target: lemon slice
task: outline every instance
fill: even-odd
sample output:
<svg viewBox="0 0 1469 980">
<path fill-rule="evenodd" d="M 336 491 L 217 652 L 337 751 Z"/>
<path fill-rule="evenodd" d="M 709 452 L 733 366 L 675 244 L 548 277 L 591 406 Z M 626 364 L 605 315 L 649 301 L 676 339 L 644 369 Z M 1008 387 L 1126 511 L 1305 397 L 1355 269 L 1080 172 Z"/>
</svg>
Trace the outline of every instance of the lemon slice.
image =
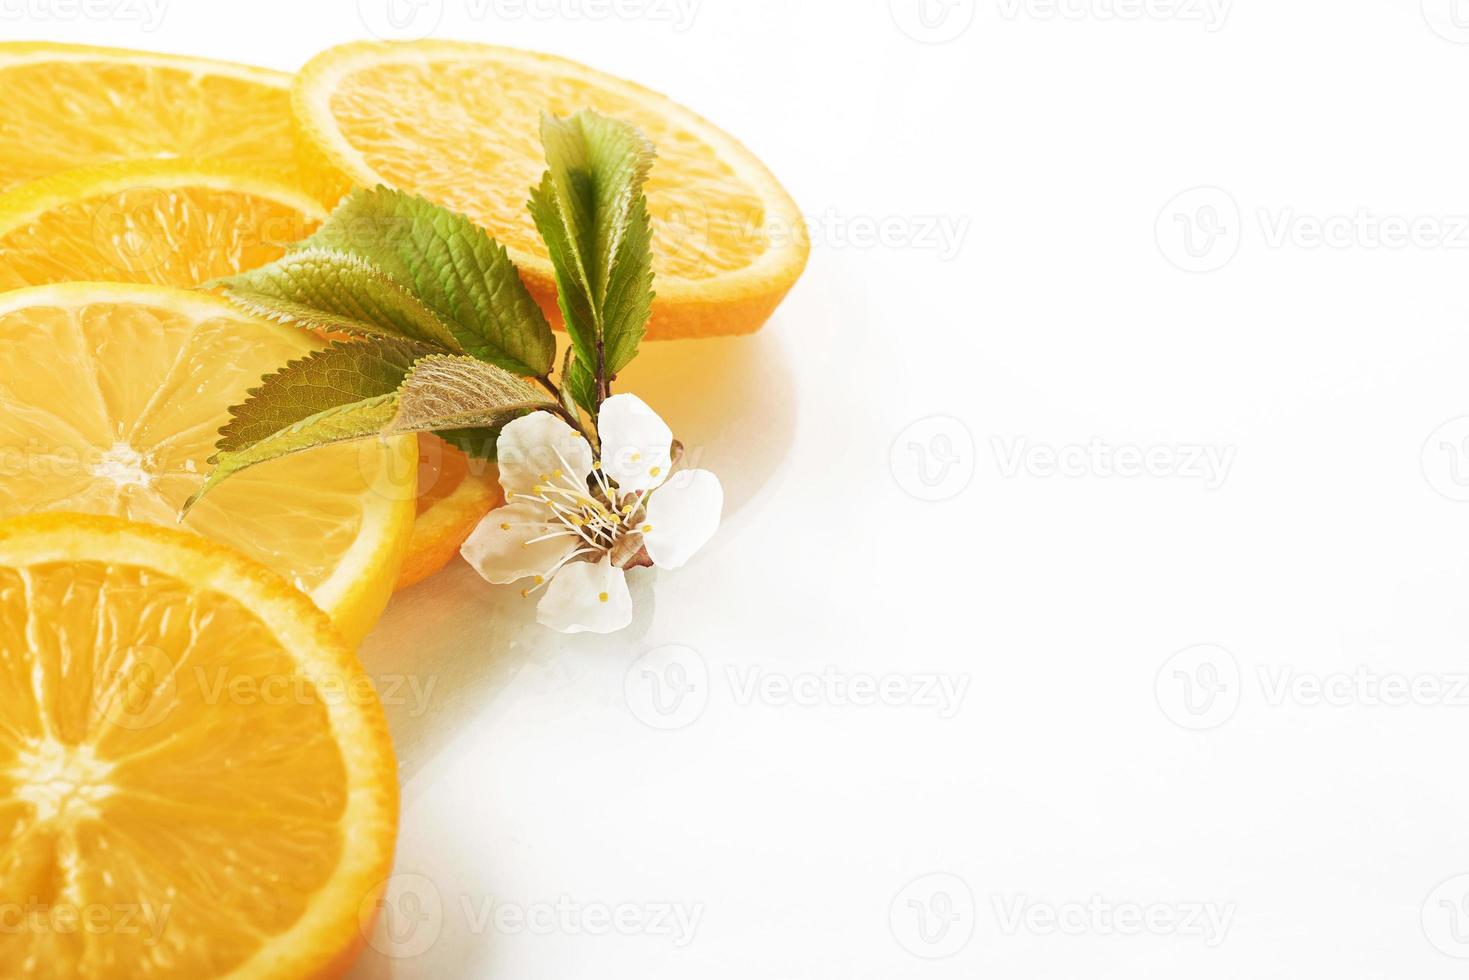
<svg viewBox="0 0 1469 980">
<path fill-rule="evenodd" d="M 0 89 L 4 94 L 4 114 L 0 124 L 0 189 L 63 170 L 120 160 L 205 159 L 224 160 L 277 173 L 295 172 L 295 149 L 291 131 L 291 75 L 206 59 L 117 48 L 17 41 L 0 45 Z"/>
<path fill-rule="evenodd" d="M 131 159 L 222 159 L 286 174 L 296 169 L 289 94 L 290 74 L 197 58 L 111 48 L 34 42 L 0 43 L 0 91 L 4 92 L 4 125 L 0 127 L 0 189 L 63 170 Z"/>
<path fill-rule="evenodd" d="M 201 161 L 144 161 L 73 170 L 26 183 L 0 196 L 0 290 L 79 279 L 189 286 L 256 268 L 280 257 L 288 244 L 310 235 L 327 216 L 319 202 L 292 185 L 223 164 Z"/>
<path fill-rule="evenodd" d="M 587 107 L 636 125 L 656 144 L 658 155 L 645 188 L 654 227 L 655 298 L 649 339 L 744 333 L 759 328 L 803 271 L 810 248 L 805 226 L 794 202 L 766 167 L 731 136 L 663 95 L 566 59 L 500 47 L 444 41 L 393 44 L 362 42 L 331 48 L 312 59 L 297 76 L 294 104 L 308 158 L 306 172 L 317 175 L 313 189 L 328 201 L 357 185 L 383 184 L 415 193 L 470 216 L 504 244 L 550 317 L 556 319 L 554 279 L 549 259 L 525 205 L 546 166 L 538 135 L 542 111 L 565 116 Z"/>
<path fill-rule="evenodd" d="M 70 283 L 0 293 L 0 518 L 37 511 L 101 513 L 164 525 L 174 525 L 181 505 L 202 484 L 220 425 L 261 377 L 320 345 L 304 331 L 249 317 L 212 295 L 145 285 Z M 278 460 L 240 473 L 208 495 L 191 511 L 184 527 L 230 545 L 281 573 L 325 610 L 353 643 L 361 639 L 379 616 L 391 593 L 415 515 L 416 441 L 402 436 L 391 441 L 343 444 Z"/>
<path fill-rule="evenodd" d="M 284 580 L 229 549 L 182 532 L 94 516 L 55 513 L 0 522 L 0 878 L 0 903 L 8 912 L 0 933 L 0 970 L 6 977 L 265 980 L 340 974 L 359 946 L 392 862 L 398 807 L 395 764 L 381 708 L 355 658 L 319 611 Z"/>
</svg>

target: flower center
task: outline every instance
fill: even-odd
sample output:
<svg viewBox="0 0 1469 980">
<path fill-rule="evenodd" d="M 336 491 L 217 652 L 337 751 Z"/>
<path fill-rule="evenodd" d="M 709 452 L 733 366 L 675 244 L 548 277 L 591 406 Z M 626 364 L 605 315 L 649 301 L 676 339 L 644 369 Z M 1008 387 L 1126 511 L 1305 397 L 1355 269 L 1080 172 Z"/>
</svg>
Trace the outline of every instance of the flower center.
<svg viewBox="0 0 1469 980">
<path fill-rule="evenodd" d="M 591 482 L 581 481 L 567 473 L 571 468 L 560 458 L 563 468 L 538 475 L 538 481 L 529 493 L 507 494 L 507 502 L 524 502 L 538 504 L 549 515 L 543 524 L 545 532 L 524 541 L 523 548 L 556 538 L 576 537 L 576 546 L 553 566 L 535 577 L 535 584 L 521 593 L 524 598 L 543 587 L 558 570 L 567 563 L 590 556 L 595 561 L 609 554 L 613 563 L 621 567 L 635 558 L 641 550 L 641 535 L 653 530 L 645 521 L 647 493 L 618 493 L 602 473 L 599 464 L 594 464 Z"/>
</svg>

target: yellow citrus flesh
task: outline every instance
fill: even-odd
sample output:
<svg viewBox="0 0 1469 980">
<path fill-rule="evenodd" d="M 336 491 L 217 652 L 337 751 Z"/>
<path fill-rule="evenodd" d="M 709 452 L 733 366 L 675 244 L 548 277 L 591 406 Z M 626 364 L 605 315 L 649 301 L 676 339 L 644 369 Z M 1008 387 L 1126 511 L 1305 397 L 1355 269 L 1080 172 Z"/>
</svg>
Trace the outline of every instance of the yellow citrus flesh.
<svg viewBox="0 0 1469 980">
<path fill-rule="evenodd" d="M 419 459 L 417 513 L 408 550 L 396 586 L 397 590 L 407 588 L 438 572 L 454 558 L 464 541 L 489 511 L 503 502 L 496 465 L 483 460 L 473 459 L 432 434 L 420 434 L 419 439 Z"/>
<path fill-rule="evenodd" d="M 211 295 L 153 286 L 71 283 L 0 293 L 0 518 L 37 511 L 74 511 L 105 514 L 173 526 L 181 506 L 201 485 L 227 412 L 265 375 L 320 345 L 306 332 L 249 317 Z M 350 642 L 359 641 L 377 620 L 390 595 L 412 529 L 417 443 L 409 436 L 389 441 L 345 444 L 287 457 L 244 471 L 209 494 L 193 509 L 183 527 L 227 544 L 279 571 L 330 615 Z"/>
<path fill-rule="evenodd" d="M 317 174 L 319 194 L 338 195 L 354 186 L 382 183 L 421 195 L 470 216 L 506 246 L 534 292 L 553 318 L 555 289 L 549 260 L 524 203 L 546 167 L 538 136 L 542 111 L 565 116 L 587 107 L 638 125 L 659 151 L 646 188 L 655 230 L 656 299 L 648 336 L 654 339 L 749 332 L 764 322 L 803 270 L 810 246 L 796 204 L 762 163 L 728 134 L 658 93 L 565 59 L 506 48 L 455 42 L 426 41 L 406 44 L 354 43 L 330 49 L 314 58 L 296 78 L 295 111 L 303 133 L 303 170 Z"/>
<path fill-rule="evenodd" d="M 9 914 L 0 935 L 0 974 L 38 978 L 254 979 L 338 975 L 362 943 L 361 915 L 390 871 L 398 808 L 394 757 L 380 706 L 355 658 L 316 607 L 279 577 L 228 549 L 190 534 L 103 517 L 53 513 L 0 522 L 0 776 L 0 902 Z"/>
<path fill-rule="evenodd" d="M 0 196 L 0 290 L 80 279 L 190 286 L 264 265 L 284 254 L 285 246 L 312 233 L 327 216 L 319 203 L 298 189 L 275 180 L 209 162 L 151 161 L 72 170 L 26 183 Z"/>
<path fill-rule="evenodd" d="M 133 159 L 220 159 L 277 172 L 291 172 L 295 161 L 287 74 L 204 59 L 119 49 L 64 44 L 16 42 L 0 44 L 0 91 L 4 91 L 4 124 L 0 126 L 0 189 L 67 169 Z"/>
</svg>

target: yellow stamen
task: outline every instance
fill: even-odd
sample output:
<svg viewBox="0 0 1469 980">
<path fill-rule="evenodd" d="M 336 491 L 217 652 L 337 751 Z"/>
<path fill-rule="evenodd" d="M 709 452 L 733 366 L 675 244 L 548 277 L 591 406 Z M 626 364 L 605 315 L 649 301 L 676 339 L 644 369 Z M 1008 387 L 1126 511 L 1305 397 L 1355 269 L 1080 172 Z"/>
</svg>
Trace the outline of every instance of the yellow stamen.
<svg viewBox="0 0 1469 980">
<path fill-rule="evenodd" d="M 599 594 L 599 602 L 605 603 L 609 601 L 609 596 L 607 592 L 603 592 Z"/>
<path fill-rule="evenodd" d="M 641 532 L 645 534 L 649 532 L 654 528 L 651 524 L 646 524 L 641 527 Z"/>
<path fill-rule="evenodd" d="M 655 477 L 659 475 L 661 471 L 661 467 L 655 467 L 650 468 L 649 472 L 650 476 Z"/>
<path fill-rule="evenodd" d="M 508 522 L 502 522 L 500 526 L 501 531 L 506 531 L 510 530 L 511 526 Z"/>
</svg>

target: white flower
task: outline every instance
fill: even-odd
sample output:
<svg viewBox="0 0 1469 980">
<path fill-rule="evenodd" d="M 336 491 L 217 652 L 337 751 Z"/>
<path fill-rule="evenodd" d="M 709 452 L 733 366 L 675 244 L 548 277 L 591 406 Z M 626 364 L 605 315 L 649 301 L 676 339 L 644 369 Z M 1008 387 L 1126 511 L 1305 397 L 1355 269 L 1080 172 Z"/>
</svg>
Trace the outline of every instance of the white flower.
<svg viewBox="0 0 1469 980">
<path fill-rule="evenodd" d="M 531 577 L 534 582 L 521 593 L 526 596 L 545 588 L 537 608 L 537 621 L 559 631 L 609 633 L 629 625 L 633 608 L 623 568 L 644 553 L 654 566 L 681 568 L 714 533 L 724 504 L 721 484 L 713 473 L 697 469 L 680 471 L 671 483 L 673 433 L 642 400 L 628 393 L 609 397 L 602 405 L 597 425 L 603 459 L 595 462 L 590 444 L 565 421 L 547 412 L 535 412 L 506 424 L 497 443 L 501 484 L 505 491 L 506 505 L 490 513 L 462 546 L 463 557 L 490 583 L 507 584 Z"/>
</svg>

